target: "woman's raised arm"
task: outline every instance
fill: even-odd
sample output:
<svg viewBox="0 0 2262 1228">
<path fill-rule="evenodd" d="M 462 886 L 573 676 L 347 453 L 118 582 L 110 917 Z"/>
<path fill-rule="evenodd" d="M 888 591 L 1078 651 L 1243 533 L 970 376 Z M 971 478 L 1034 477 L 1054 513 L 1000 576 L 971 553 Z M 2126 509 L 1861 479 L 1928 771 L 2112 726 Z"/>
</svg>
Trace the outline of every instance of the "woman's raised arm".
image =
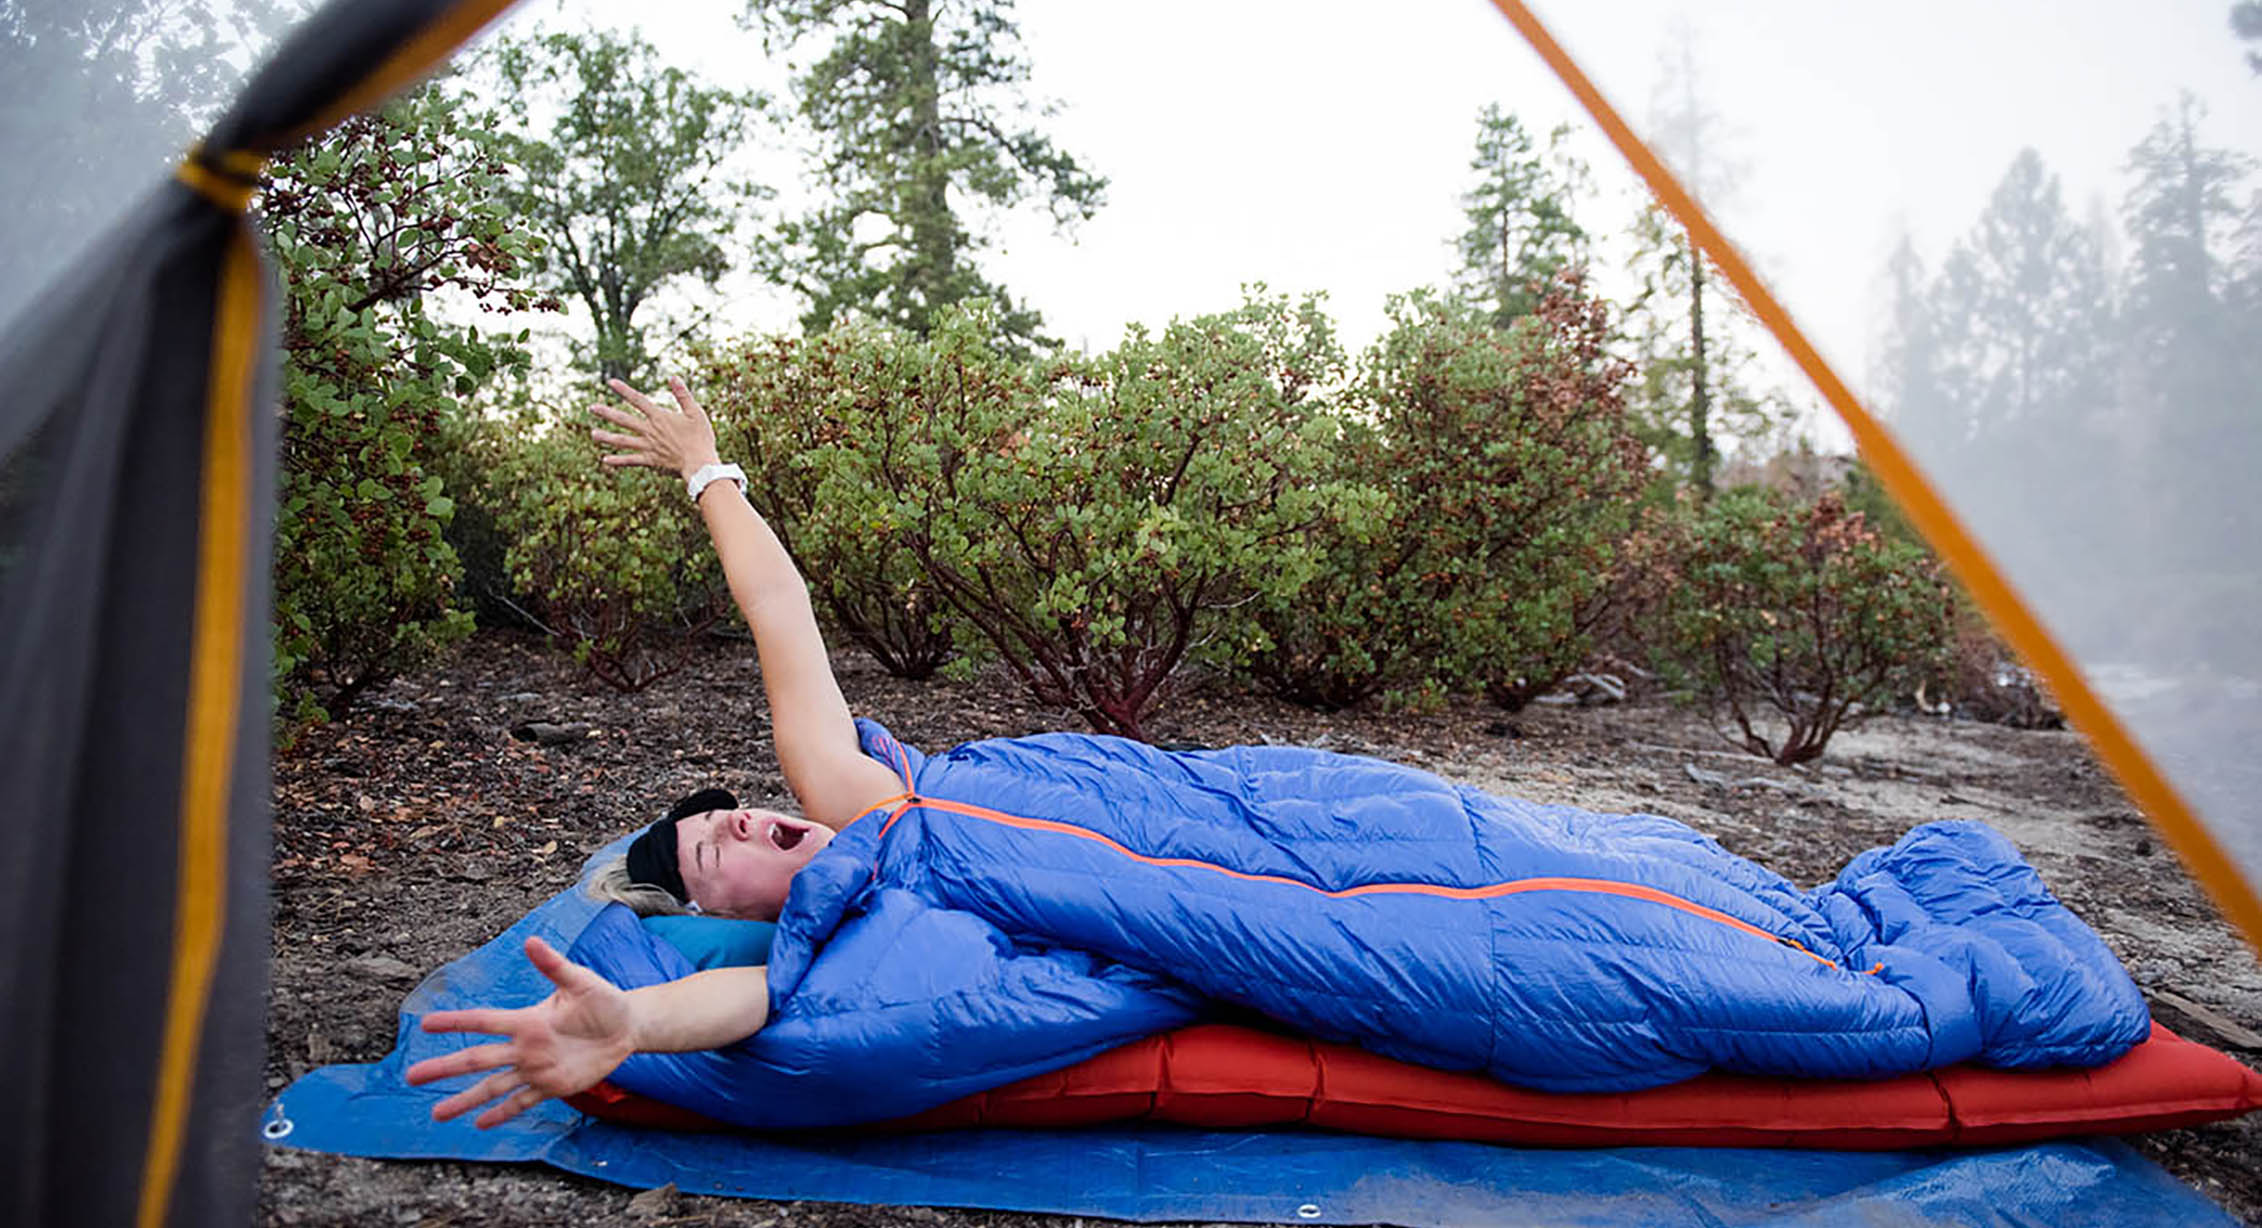
<svg viewBox="0 0 2262 1228">
<path fill-rule="evenodd" d="M 899 776 L 861 753 L 851 714 L 834 678 L 805 584 L 775 534 L 748 503 L 738 482 L 719 480 L 708 483 L 697 500 L 734 598 L 756 641 L 780 766 L 807 819 L 838 829 L 903 789 Z M 669 386 L 678 409 L 664 408 L 617 379 L 608 383 L 628 406 L 598 405 L 592 412 L 628 433 L 593 428 L 592 438 L 615 451 L 601 458 L 606 465 L 660 468 L 687 478 L 720 460 L 711 423 L 682 380 L 672 379 Z"/>
</svg>

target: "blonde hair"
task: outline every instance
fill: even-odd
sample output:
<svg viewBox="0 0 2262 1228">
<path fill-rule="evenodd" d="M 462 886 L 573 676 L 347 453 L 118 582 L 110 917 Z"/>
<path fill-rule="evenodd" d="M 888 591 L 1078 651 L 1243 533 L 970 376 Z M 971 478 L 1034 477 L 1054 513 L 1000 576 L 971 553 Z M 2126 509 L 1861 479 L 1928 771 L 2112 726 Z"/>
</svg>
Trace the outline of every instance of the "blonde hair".
<svg viewBox="0 0 2262 1228">
<path fill-rule="evenodd" d="M 692 910 L 665 889 L 653 884 L 638 882 L 631 880 L 624 856 L 615 859 L 598 868 L 586 885 L 587 894 L 599 900 L 626 905 L 640 916 L 671 915 L 690 915 Z"/>
</svg>

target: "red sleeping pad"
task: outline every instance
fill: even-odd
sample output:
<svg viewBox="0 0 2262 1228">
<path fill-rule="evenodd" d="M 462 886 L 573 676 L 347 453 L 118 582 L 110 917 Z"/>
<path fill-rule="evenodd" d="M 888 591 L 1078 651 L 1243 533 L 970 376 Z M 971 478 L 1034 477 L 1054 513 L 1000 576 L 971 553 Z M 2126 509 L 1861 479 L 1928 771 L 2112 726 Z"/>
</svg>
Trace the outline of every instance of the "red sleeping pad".
<svg viewBox="0 0 2262 1228">
<path fill-rule="evenodd" d="M 1963 1066 L 1875 1082 L 1796 1080 L 1710 1074 L 1670 1086 L 1626 1094 L 1561 1094 L 1521 1090 L 1479 1075 L 1447 1073 L 1386 1059 L 1361 1050 L 1227 1025 L 1203 1025 L 1136 1042 L 1075 1065 L 866 1129 L 882 1132 L 977 1127 L 1053 1127 L 1143 1119 L 1210 1128 L 1300 1125 L 1385 1136 L 1552 1146 L 1677 1145 L 1885 1150 L 1930 1145 L 2017 1142 L 2072 1135 L 2139 1132 L 2227 1119 L 2262 1107 L 2262 1076 L 2223 1053 L 2181 1038 L 2155 1022 L 2149 1038 L 2119 1060 L 2097 1069 L 2018 1073 Z M 567 1103 L 606 1120 L 673 1129 L 730 1129 L 706 1117 L 601 1084 Z"/>
</svg>

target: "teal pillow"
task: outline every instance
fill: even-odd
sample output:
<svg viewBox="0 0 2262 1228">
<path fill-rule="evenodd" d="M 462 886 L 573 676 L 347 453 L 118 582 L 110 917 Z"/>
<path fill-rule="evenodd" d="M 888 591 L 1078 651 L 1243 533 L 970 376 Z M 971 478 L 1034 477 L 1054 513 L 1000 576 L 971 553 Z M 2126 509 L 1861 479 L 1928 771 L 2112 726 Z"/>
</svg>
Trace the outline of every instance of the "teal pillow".
<svg viewBox="0 0 2262 1228">
<path fill-rule="evenodd" d="M 656 936 L 669 942 L 700 970 L 732 966 L 767 965 L 776 926 L 769 922 L 691 915 L 663 915 L 642 917 L 643 925 Z"/>
</svg>

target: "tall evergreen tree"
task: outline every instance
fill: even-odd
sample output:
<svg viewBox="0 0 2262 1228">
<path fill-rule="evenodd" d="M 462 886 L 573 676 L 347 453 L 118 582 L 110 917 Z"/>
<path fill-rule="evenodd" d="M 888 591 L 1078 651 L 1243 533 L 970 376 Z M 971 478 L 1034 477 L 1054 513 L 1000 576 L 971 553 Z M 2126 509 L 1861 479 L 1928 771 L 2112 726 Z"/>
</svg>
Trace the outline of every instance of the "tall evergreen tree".
<svg viewBox="0 0 2262 1228">
<path fill-rule="evenodd" d="M 2173 539 L 2199 553 L 2219 537 L 2225 516 L 2242 521 L 2251 531 L 2262 531 L 2250 499 L 2227 494 L 2249 488 L 2251 460 L 2262 448 L 2255 407 L 2254 318 L 2239 311 L 2253 273 L 2238 258 L 2242 227 L 2241 186 L 2256 164 L 2242 152 L 2205 146 L 2198 131 L 2206 109 L 2186 93 L 2131 152 L 2128 165 L 2133 181 L 2122 208 L 2131 243 L 2127 310 L 2128 386 L 2152 453 L 2147 478 L 2161 492 Z"/>
<path fill-rule="evenodd" d="M 1780 397 L 1754 388 L 1747 375 L 1758 354 L 1744 338 L 1752 335 L 1749 313 L 1737 298 L 1704 291 L 1717 283 L 1705 273 L 1710 267 L 1676 218 L 1651 201 L 1635 216 L 1631 268 L 1639 284 L 1624 313 L 1624 343 L 1637 373 L 1626 397 L 1640 439 L 1667 462 L 1666 478 L 1707 498 L 1715 481 L 1719 438 L 1757 439 L 1775 428 L 1787 412 Z"/>
<path fill-rule="evenodd" d="M 1910 237 L 1904 232 L 1888 259 L 1886 273 L 1889 304 L 1880 365 L 1876 381 L 1885 413 L 1914 432 L 1923 432 L 1929 423 L 1944 415 L 1939 369 L 1941 338 L 1929 304 L 1926 268 Z"/>
<path fill-rule="evenodd" d="M 2106 401 L 2110 389 L 2109 339 L 2112 296 L 2098 237 L 2074 220 L 2064 205 L 2059 181 L 2031 147 L 2017 153 L 1971 233 L 1955 245 L 1943 267 L 1936 299 L 1944 395 L 1960 412 L 1959 440 L 1978 443 L 2007 432 L 2024 436 L 2065 424 L 2063 418 Z"/>
<path fill-rule="evenodd" d="M 583 305 L 592 319 L 596 338 L 588 363 L 604 376 L 642 381 L 651 361 L 645 330 L 636 317 L 662 287 L 687 277 L 711 286 L 732 267 L 731 241 L 745 210 L 769 191 L 730 172 L 729 165 L 767 101 L 762 95 L 712 87 L 669 65 L 641 35 L 595 31 L 544 34 L 502 42 L 492 55 L 503 86 L 502 147 L 520 173 L 499 186 L 511 208 L 547 241 L 541 275 L 546 287 Z"/>
<path fill-rule="evenodd" d="M 2075 220 L 2064 204 L 2059 180 L 2032 148 L 2017 153 L 1971 230 L 1952 247 L 1929 296 L 1933 345 L 1933 404 L 1908 429 L 1919 457 L 1982 536 L 1994 534 L 2014 556 L 2069 558 L 2116 547 L 2122 531 L 2105 512 L 2127 493 L 2115 487 L 2122 475 L 2097 471 L 2097 457 L 2111 454 L 2114 433 L 2123 429 L 2116 406 L 2116 298 L 2099 233 Z M 2029 578 L 2038 599 L 2066 597 L 2047 586 L 2074 573 L 2046 570 Z"/>
<path fill-rule="evenodd" d="M 1711 496 L 1716 459 L 1717 393 L 1721 322 L 1716 293 L 1711 293 L 1712 270 L 1691 233 L 1653 208 L 1637 222 L 1636 241 L 1658 275 L 1645 283 L 1645 297 L 1654 298 L 1662 283 L 1674 283 L 1685 308 L 1686 347 L 1669 357 L 1662 381 L 1645 374 L 1645 383 L 1677 384 L 1685 389 L 1690 481 L 1702 498 Z M 1740 175 L 1724 154 L 1723 120 L 1703 100 L 1694 29 L 1678 22 L 1668 35 L 1652 110 L 1653 137 L 1693 195 L 1717 208 Z M 1712 317 L 1708 334 L 1708 307 Z"/>
<path fill-rule="evenodd" d="M 2210 315 L 2218 304 L 2230 269 L 2222 258 L 2241 213 L 2235 190 L 2254 165 L 2252 158 L 2233 150 L 2208 148 L 2199 139 L 2198 128 L 2205 115 L 2205 106 L 2187 91 L 2172 113 L 2159 120 L 2129 155 L 2128 168 L 2135 180 L 2124 202 L 2125 220 L 2135 243 L 2131 264 L 2130 304 L 2132 319 L 2139 327 L 2169 328 L 2187 325 Z"/>
<path fill-rule="evenodd" d="M 1458 240 L 1463 291 L 1491 305 L 1495 326 L 1505 327 L 1536 309 L 1558 271 L 1585 263 L 1589 238 L 1573 217 L 1573 204 L 1587 185 L 1587 167 L 1567 150 L 1568 126 L 1560 126 L 1550 134 L 1545 151 L 1518 118 L 1489 103 L 1479 115 L 1476 153 L 1470 165 L 1476 183 L 1462 198 L 1469 227 Z"/>
<path fill-rule="evenodd" d="M 801 113 L 819 138 L 821 174 L 834 199 L 784 229 L 790 279 L 811 303 L 803 325 L 817 330 L 844 316 L 861 315 L 926 333 L 945 306 L 979 296 L 995 301 L 1004 333 L 1025 342 L 1039 341 L 1040 314 L 1014 305 L 1005 289 L 983 277 L 973 259 L 986 242 L 959 211 L 977 205 L 1000 210 L 1035 200 L 1063 227 L 1091 216 L 1102 202 L 1105 183 L 1026 121 L 1038 108 L 1025 95 L 1029 66 L 1019 53 L 1010 0 L 748 0 L 747 14 L 771 40 L 788 46 L 829 38 L 823 53 L 796 81 Z"/>
</svg>

